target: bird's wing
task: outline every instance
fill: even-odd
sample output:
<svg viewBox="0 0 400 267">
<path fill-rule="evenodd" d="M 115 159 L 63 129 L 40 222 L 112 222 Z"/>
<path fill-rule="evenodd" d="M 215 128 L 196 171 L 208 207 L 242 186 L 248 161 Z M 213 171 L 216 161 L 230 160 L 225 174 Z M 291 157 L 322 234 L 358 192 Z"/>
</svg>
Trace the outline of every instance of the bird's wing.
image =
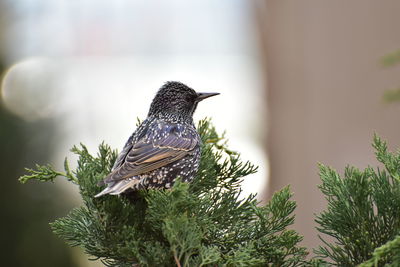
<svg viewBox="0 0 400 267">
<path fill-rule="evenodd" d="M 119 154 L 113 165 L 112 170 L 114 170 L 121 166 L 124 162 L 130 150 L 132 149 L 133 145 L 132 141 L 135 134 L 136 133 L 132 134 L 126 143 L 123 149 Z M 104 186 L 106 183 L 106 179 L 104 179 L 98 182 L 98 186 Z"/>
<path fill-rule="evenodd" d="M 112 168 L 113 171 L 115 169 L 122 165 L 125 160 L 126 157 L 129 152 L 132 148 L 133 144 L 132 142 L 133 134 L 128 140 L 125 145 L 123 149 L 119 155 L 118 156 Z"/>
<path fill-rule="evenodd" d="M 136 142 L 134 143 L 126 154 L 119 157 L 123 158 L 123 163 L 115 169 L 104 179 L 104 183 L 110 183 L 151 171 L 164 166 L 186 156 L 191 151 L 200 143 L 197 133 L 194 129 L 189 130 L 183 126 L 179 126 L 175 124 L 170 124 L 160 123 L 155 127 L 150 128 L 146 134 Z"/>
<path fill-rule="evenodd" d="M 124 163 L 127 156 L 130 150 L 132 149 L 133 145 L 133 139 L 138 135 L 139 140 L 143 138 L 145 134 L 149 129 L 149 122 L 146 118 L 143 122 L 139 127 L 129 138 L 120 154 L 118 156 L 112 168 L 112 170 L 113 170 L 119 167 Z"/>
</svg>

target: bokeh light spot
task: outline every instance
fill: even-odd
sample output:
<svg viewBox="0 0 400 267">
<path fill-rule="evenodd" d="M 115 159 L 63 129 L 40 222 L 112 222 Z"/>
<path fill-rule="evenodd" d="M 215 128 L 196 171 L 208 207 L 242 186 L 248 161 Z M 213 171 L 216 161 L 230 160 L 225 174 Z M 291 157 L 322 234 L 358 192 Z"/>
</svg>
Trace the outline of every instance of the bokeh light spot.
<svg viewBox="0 0 400 267">
<path fill-rule="evenodd" d="M 57 104 L 54 98 L 56 90 L 55 86 L 55 81 L 57 73 L 54 63 L 50 60 L 45 58 L 31 58 L 12 65 L 4 74 L 1 84 L 1 99 L 5 107 L 13 113 L 26 120 L 31 121 L 51 116 Z"/>
</svg>

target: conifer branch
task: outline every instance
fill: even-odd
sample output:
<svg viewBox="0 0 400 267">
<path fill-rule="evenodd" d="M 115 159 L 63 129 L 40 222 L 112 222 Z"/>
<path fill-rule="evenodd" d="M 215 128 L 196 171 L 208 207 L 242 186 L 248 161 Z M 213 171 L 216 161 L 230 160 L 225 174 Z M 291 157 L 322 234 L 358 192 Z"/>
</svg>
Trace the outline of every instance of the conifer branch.
<svg viewBox="0 0 400 267">
<path fill-rule="evenodd" d="M 76 184 L 78 184 L 77 180 L 70 171 L 68 166 L 67 159 L 65 159 L 65 161 L 64 165 L 66 169 L 66 170 L 65 174 L 64 172 L 55 171 L 51 165 L 40 165 L 36 164 L 36 170 L 34 169 L 25 168 L 25 170 L 31 175 L 24 175 L 19 178 L 20 183 L 25 183 L 30 180 L 35 179 L 33 180 L 38 180 L 42 182 L 49 182 L 47 181 L 53 182 L 55 178 L 59 176 L 67 178 L 67 180 L 72 182 Z"/>
<path fill-rule="evenodd" d="M 93 197 L 101 189 L 96 184 L 109 173 L 118 153 L 105 144 L 100 144 L 98 156 L 92 156 L 83 144 L 71 150 L 79 156 L 77 170 L 71 171 L 66 161 L 64 165 L 65 173 L 57 172 L 50 168 L 38 168 L 29 179 L 51 181 L 58 175 L 64 176 L 71 181 L 78 184 L 84 205 L 71 211 L 66 217 L 58 219 L 50 225 L 54 232 L 72 246 L 80 246 L 92 257 L 101 259 L 106 266 L 281 266 L 285 267 L 304 266 L 307 253 L 305 248 L 297 245 L 303 238 L 292 230 L 287 229 L 294 221 L 295 202 L 291 200 L 291 192 L 288 187 L 276 193 L 268 204 L 264 206 L 259 205 L 254 194 L 244 199 L 240 197 L 240 185 L 245 176 L 256 172 L 258 168 L 249 162 L 243 162 L 239 154 L 228 149 L 225 139 L 217 133 L 209 120 L 203 120 L 197 126 L 203 142 L 201 162 L 197 176 L 192 183 L 188 184 L 177 181 L 171 190 L 143 190 L 132 194 L 119 197 L 115 196 Z M 28 178 L 20 178 L 24 181 Z"/>
<path fill-rule="evenodd" d="M 387 243 L 375 249 L 373 253 L 372 258 L 365 262 L 359 265 L 359 267 L 374 267 L 381 266 L 382 262 L 386 262 L 385 266 L 391 266 L 395 267 L 396 266 L 400 266 L 400 236 L 395 236 L 397 237 L 393 240 L 388 241 Z"/>
<path fill-rule="evenodd" d="M 317 229 L 323 234 L 333 237 L 336 242 L 330 243 L 320 237 L 324 244 L 314 251 L 320 258 L 328 261 L 330 265 L 339 266 L 355 266 L 364 262 L 364 266 L 400 266 L 400 262 L 394 251 L 400 251 L 396 246 L 399 242 L 397 236 L 400 231 L 400 152 L 392 153 L 387 150 L 387 144 L 375 134 L 373 143 L 378 161 L 384 165 L 385 170 L 369 168 L 362 170 L 349 166 L 345 168 L 344 177 L 340 176 L 336 171 L 329 167 L 320 164 L 320 176 L 323 183 L 319 186 L 328 203 L 327 209 L 317 216 L 316 221 L 319 225 Z"/>
</svg>

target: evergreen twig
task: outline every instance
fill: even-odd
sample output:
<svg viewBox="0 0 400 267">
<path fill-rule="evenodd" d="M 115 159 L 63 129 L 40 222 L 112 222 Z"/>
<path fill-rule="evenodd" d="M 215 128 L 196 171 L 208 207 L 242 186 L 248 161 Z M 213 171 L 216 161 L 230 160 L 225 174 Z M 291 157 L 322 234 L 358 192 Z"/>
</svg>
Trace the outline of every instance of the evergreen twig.
<svg viewBox="0 0 400 267">
<path fill-rule="evenodd" d="M 327 209 L 317 216 L 316 221 L 319 225 L 317 229 L 322 233 L 334 238 L 334 243 L 327 242 L 324 238 L 320 237 L 324 244 L 314 251 L 319 257 L 328 261 L 330 265 L 339 266 L 355 266 L 366 261 L 362 266 L 400 266 L 399 250 L 397 236 L 400 232 L 400 152 L 392 153 L 388 151 L 386 143 L 375 134 L 372 146 L 376 149 L 376 157 L 384 166 L 384 170 L 369 167 L 362 171 L 354 167 L 345 167 L 344 177 L 340 176 L 336 171 L 329 167 L 320 164 L 320 174 L 322 182 L 320 188 L 328 203 Z M 397 253 L 393 253 L 392 249 L 396 249 Z"/>
<path fill-rule="evenodd" d="M 305 265 L 306 249 L 297 245 L 303 238 L 293 230 L 286 229 L 294 220 L 295 202 L 290 200 L 291 194 L 288 187 L 276 193 L 268 204 L 263 206 L 258 203 L 254 194 L 244 199 L 240 197 L 240 186 L 244 177 L 255 172 L 258 168 L 249 162 L 242 162 L 239 154 L 228 149 L 224 137 L 217 134 L 209 120 L 203 120 L 197 126 L 203 142 L 202 157 L 198 174 L 195 180 L 190 184 L 183 183 L 178 180 L 171 190 L 143 190 L 129 197 L 104 196 L 100 198 L 92 198 L 100 189 L 96 183 L 109 173 L 116 158 L 117 153 L 104 144 L 100 144 L 98 156 L 92 156 L 84 145 L 71 149 L 79 156 L 77 169 L 73 173 L 65 162 L 66 173 L 57 172 L 48 166 L 44 168 L 38 166 L 37 170 L 30 170 L 31 175 L 22 177 L 23 182 L 33 178 L 42 181 L 51 181 L 57 176 L 63 176 L 78 185 L 84 202 L 83 206 L 75 209 L 68 215 L 50 224 L 54 232 L 72 246 L 79 246 L 95 259 L 100 259 L 108 266 L 131 266 L 136 264 L 143 266 L 279 266 L 287 267 Z"/>
</svg>

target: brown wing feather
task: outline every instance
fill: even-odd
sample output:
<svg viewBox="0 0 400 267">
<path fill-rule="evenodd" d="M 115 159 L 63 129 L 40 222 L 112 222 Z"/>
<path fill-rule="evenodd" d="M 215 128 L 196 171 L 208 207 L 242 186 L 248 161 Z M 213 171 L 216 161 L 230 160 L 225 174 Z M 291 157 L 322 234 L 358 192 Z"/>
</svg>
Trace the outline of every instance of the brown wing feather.
<svg viewBox="0 0 400 267">
<path fill-rule="evenodd" d="M 105 178 L 104 182 L 108 183 L 149 172 L 171 163 L 186 156 L 189 152 L 199 145 L 199 141 L 196 133 L 191 131 L 189 135 L 184 137 L 180 137 L 174 133 L 168 133 L 165 137 L 152 142 L 149 141 L 152 139 L 146 136 L 134 144 L 124 158 L 124 162 Z"/>
</svg>

